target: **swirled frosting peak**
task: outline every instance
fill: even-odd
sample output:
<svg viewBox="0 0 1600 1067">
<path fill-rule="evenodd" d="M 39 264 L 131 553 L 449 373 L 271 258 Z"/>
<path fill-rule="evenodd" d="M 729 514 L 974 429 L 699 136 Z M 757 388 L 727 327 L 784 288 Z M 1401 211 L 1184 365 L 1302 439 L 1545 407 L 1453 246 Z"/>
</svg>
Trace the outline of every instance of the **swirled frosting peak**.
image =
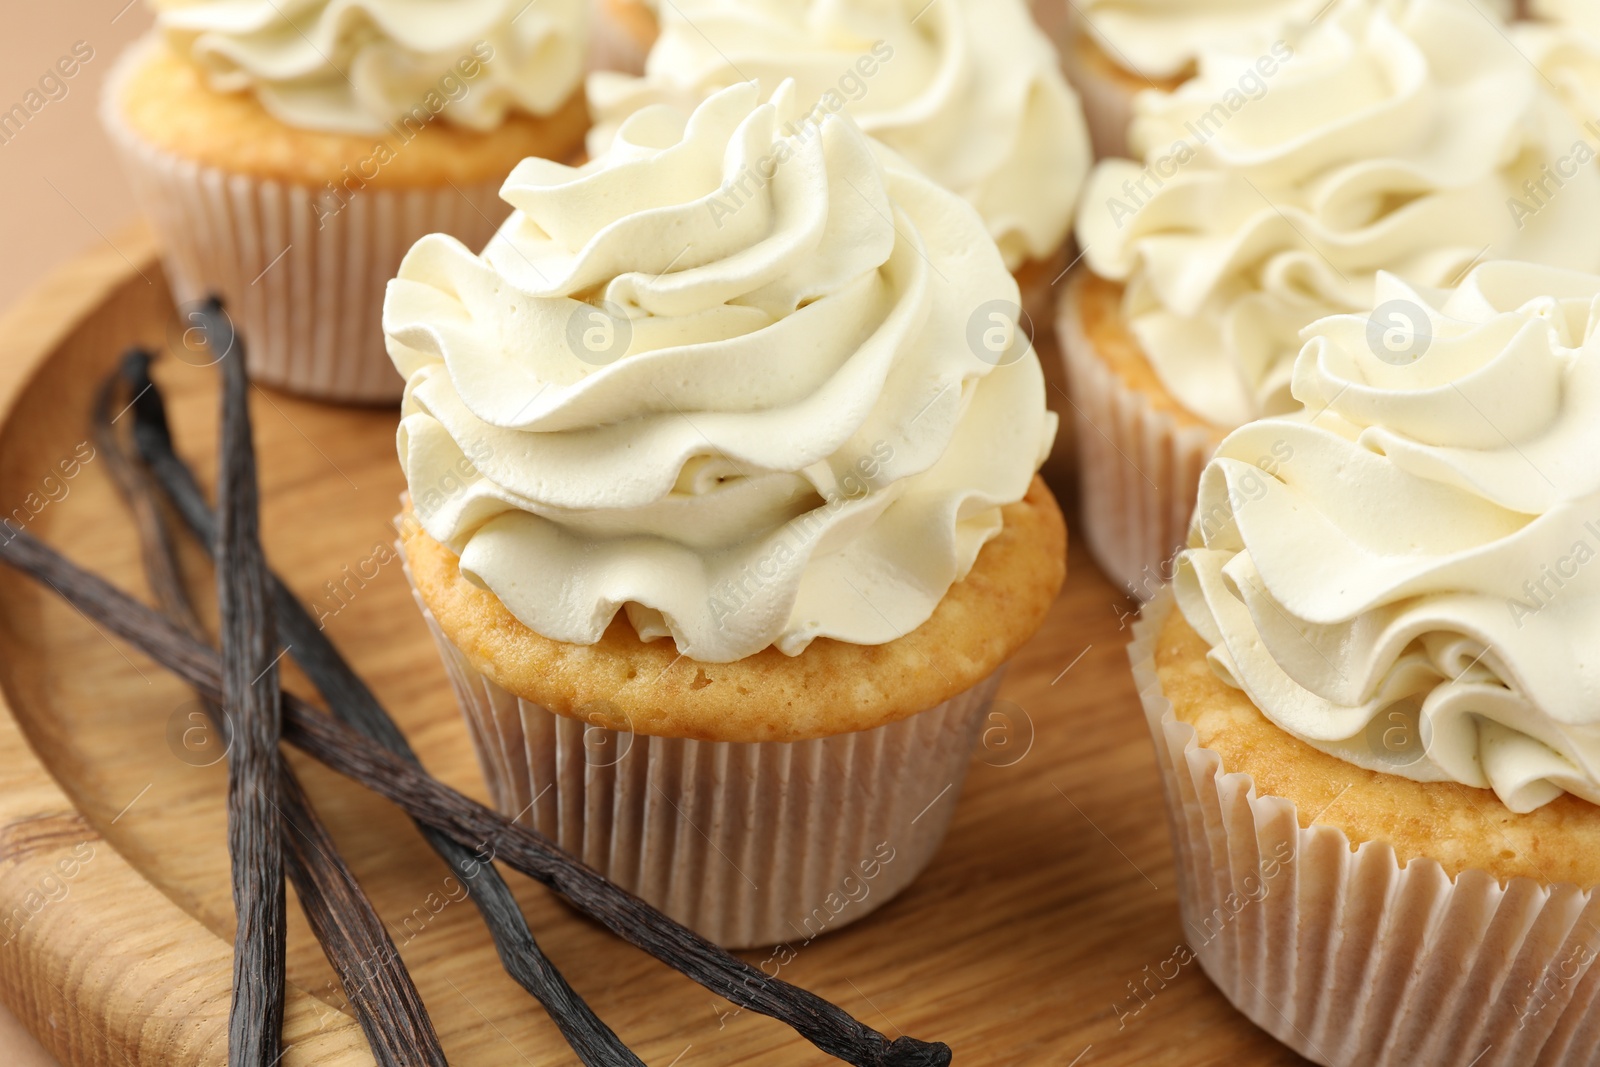
<svg viewBox="0 0 1600 1067">
<path fill-rule="evenodd" d="M 1581 30 L 1600 40 L 1600 10 L 1588 0 L 1532 0 L 1529 11 L 1535 19 L 1568 26 Z"/>
<path fill-rule="evenodd" d="M 1536 19 L 1519 22 L 1511 29 L 1512 39 L 1567 104 L 1575 120 L 1582 126 L 1590 148 L 1600 145 L 1600 6 L 1586 0 L 1536 0 L 1532 7 Z"/>
<path fill-rule="evenodd" d="M 580 88 L 587 42 L 587 14 L 582 0 L 451 0 L 169 0 L 158 5 L 158 26 L 171 46 L 200 65 L 218 91 L 253 91 L 269 113 L 289 125 L 307 129 L 354 133 L 380 133 L 412 116 L 440 117 L 471 129 L 491 130 L 514 108 L 540 115 L 553 113 Z"/>
<path fill-rule="evenodd" d="M 643 640 L 672 637 L 682 655 L 705 662 L 735 661 L 772 645 L 793 656 L 819 636 L 860 644 L 886 643 L 923 623 L 1001 525 L 1000 506 L 1021 499 L 1054 436 L 1038 360 L 1024 339 L 989 346 L 987 337 L 1013 328 L 1020 293 L 973 208 L 870 140 L 845 116 L 805 117 L 788 82 L 765 103 L 754 83 L 719 91 L 691 113 L 664 105 L 644 108 L 622 125 L 609 151 L 579 168 L 529 158 L 510 175 L 501 195 L 517 209 L 480 256 L 441 234 L 417 243 L 389 288 L 383 318 L 391 356 L 408 382 L 398 443 L 416 514 L 429 534 L 459 553 L 463 574 L 490 590 L 527 626 L 553 641 L 594 643 L 622 609 Z"/>
<path fill-rule="evenodd" d="M 1310 21 L 1328 0 L 1081 0 L 1079 7 L 1082 24 L 1112 61 L 1148 78 L 1165 79 L 1188 73 L 1204 50 L 1221 46 L 1265 49 L 1297 21 Z"/>
<path fill-rule="evenodd" d="M 1266 51 L 1274 41 L 1321 16 L 1329 0 L 1082 0 L 1075 6 L 1083 24 L 1109 58 L 1133 72 L 1152 79 L 1165 79 L 1189 74 L 1203 52 L 1216 49 Z M 1473 3 L 1497 19 L 1506 20 L 1512 11 L 1512 0 L 1458 0 Z M 1559 3 L 1585 0 L 1552 0 Z"/>
<path fill-rule="evenodd" d="M 713 91 L 751 78 L 769 86 L 793 77 L 803 109 L 822 115 L 847 110 L 862 128 L 976 206 L 1011 267 L 1056 254 L 1069 234 L 1074 206 L 1091 157 L 1081 106 L 1060 71 L 1056 51 L 1036 25 L 1022 0 L 676 0 L 661 8 L 661 36 L 649 55 L 643 79 L 604 73 L 590 76 L 588 90 L 596 121 L 589 148 L 600 151 L 624 118 L 647 103 L 672 102 L 689 108 Z"/>
<path fill-rule="evenodd" d="M 1494 261 L 1474 269 L 1455 292 L 1416 289 L 1387 274 L 1379 278 L 1375 312 L 1326 318 L 1309 329 L 1292 377 L 1299 413 L 1255 423 L 1231 434 L 1204 474 L 1190 544 L 1180 563 L 1177 591 L 1183 614 L 1210 645 L 1212 666 L 1281 728 L 1322 750 L 1371 770 L 1494 790 L 1512 811 L 1530 812 L 1566 792 L 1600 804 L 1600 442 L 1600 276 Z"/>
<path fill-rule="evenodd" d="M 1258 54 L 1205 53 L 1197 77 L 1170 94 L 1142 92 L 1130 135 L 1144 162 L 1104 160 L 1091 176 L 1079 214 L 1078 238 L 1095 273 L 1127 284 L 1123 311 L 1166 390 L 1195 414 L 1223 428 L 1290 408 L 1289 382 L 1301 328 L 1323 316 L 1369 308 L 1376 272 L 1389 269 L 1417 285 L 1448 285 L 1476 260 L 1510 257 L 1575 269 L 1600 269 L 1600 172 L 1573 157 L 1583 137 L 1545 80 L 1507 41 L 1503 27 L 1463 0 L 1337 0 L 1319 20 Z"/>
</svg>

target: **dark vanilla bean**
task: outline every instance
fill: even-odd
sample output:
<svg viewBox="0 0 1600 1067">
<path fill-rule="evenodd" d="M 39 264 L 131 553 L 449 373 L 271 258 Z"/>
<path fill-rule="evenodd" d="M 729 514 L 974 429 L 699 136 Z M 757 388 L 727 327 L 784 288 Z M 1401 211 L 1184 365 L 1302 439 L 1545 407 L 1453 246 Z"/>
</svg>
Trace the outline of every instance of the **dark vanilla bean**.
<svg viewBox="0 0 1600 1067">
<path fill-rule="evenodd" d="M 231 743 L 228 750 L 228 835 L 237 923 L 234 942 L 234 982 L 229 1031 L 229 1067 L 264 1067 L 281 1059 L 286 929 L 283 854 L 277 818 L 281 799 L 280 708 L 276 642 L 259 533 L 259 505 L 254 450 L 248 406 L 249 379 L 230 322 L 214 299 L 200 310 L 207 340 L 222 370 L 219 499 L 218 593 L 221 622 L 222 706 L 231 718 Z"/>
<path fill-rule="evenodd" d="M 498 859 L 556 891 L 572 905 L 625 940 L 671 966 L 709 990 L 746 1009 L 787 1023 L 822 1051 L 861 1067 L 919 1067 L 950 1063 L 949 1047 L 904 1037 L 892 1041 L 829 1002 L 805 990 L 769 976 L 672 920 L 536 834 L 452 790 L 286 693 L 284 708 L 285 739 L 326 765 L 391 800 L 407 812 L 462 841 L 486 841 Z"/>
<path fill-rule="evenodd" d="M 280 825 L 288 872 L 308 921 L 333 966 L 378 1063 L 384 1067 L 406 1067 L 417 1062 L 443 1066 L 446 1061 L 428 1014 L 384 924 L 343 860 L 288 765 L 282 766 Z M 175 548 L 154 484 L 131 444 L 115 430 L 112 410 L 120 407 L 118 386 L 142 378 L 148 366 L 148 354 L 134 349 L 106 381 L 97 396 L 93 421 L 96 445 L 136 522 L 147 579 L 162 610 L 197 641 L 209 640 L 183 582 Z M 230 724 L 215 703 L 201 695 L 201 703 L 220 737 L 228 743 Z"/>
<path fill-rule="evenodd" d="M 492 865 L 479 862 L 474 851 L 432 827 L 418 823 L 420 832 L 466 887 L 484 919 L 505 971 L 544 1006 L 585 1067 L 643 1067 L 642 1062 L 578 995 L 540 949 L 508 885 Z M 421 766 L 407 740 L 374 695 L 282 579 L 272 575 L 276 621 L 292 655 L 338 718 L 410 764 Z M 148 355 L 126 362 L 127 388 L 135 398 L 133 415 L 135 438 L 146 465 L 198 541 L 215 551 L 217 522 L 193 473 L 176 453 L 171 437 L 162 394 L 148 374 Z"/>
<path fill-rule="evenodd" d="M 740 1007 L 785 1022 L 820 1049 L 858 1067 L 942 1067 L 952 1061 L 949 1047 L 902 1036 L 892 1041 L 825 1000 L 747 964 L 632 896 L 542 837 L 463 796 L 291 694 L 283 694 L 285 738 L 321 762 L 397 803 L 415 818 L 439 829 L 464 844 L 488 841 L 502 861 L 554 889 L 581 912 L 602 923 L 622 938 Z M 221 667 L 217 653 L 192 639 L 164 617 L 63 558 L 23 530 L 0 546 L 0 560 L 45 583 L 94 621 L 142 651 L 200 691 L 220 695 Z"/>
<path fill-rule="evenodd" d="M 447 1061 L 427 1010 L 384 924 L 338 852 L 336 844 L 311 807 L 297 778 L 286 773 L 281 784 L 283 841 L 289 869 L 309 923 L 335 969 L 376 1060 L 383 1067 L 413 1067 L 418 1064 L 445 1067 Z"/>
</svg>

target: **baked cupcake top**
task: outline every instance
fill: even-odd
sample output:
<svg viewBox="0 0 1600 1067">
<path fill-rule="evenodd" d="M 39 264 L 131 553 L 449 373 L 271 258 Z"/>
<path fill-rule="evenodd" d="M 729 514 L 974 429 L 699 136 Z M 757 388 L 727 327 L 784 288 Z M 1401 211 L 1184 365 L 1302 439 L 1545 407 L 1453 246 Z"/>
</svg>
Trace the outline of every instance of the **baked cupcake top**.
<svg viewBox="0 0 1600 1067">
<path fill-rule="evenodd" d="M 558 110 L 579 90 L 585 61 L 587 16 L 583 0 L 454 0 L 449 4 L 428 0 L 156 0 L 157 26 L 170 46 L 203 69 L 213 90 L 253 92 L 271 115 L 294 128 L 345 133 L 384 133 L 414 114 L 423 126 L 436 115 L 473 130 L 492 130 L 514 109 L 544 116 Z"/>
<path fill-rule="evenodd" d="M 863 129 L 977 207 L 1012 270 L 1028 259 L 1048 259 L 1063 246 L 1091 153 L 1080 105 L 1061 73 L 1056 51 L 1035 24 L 1023 0 L 854 0 L 677 0 L 661 9 L 661 33 L 648 58 L 643 79 L 608 72 L 591 75 L 588 89 L 597 124 L 589 137 L 591 153 L 603 149 L 624 117 L 648 103 L 671 102 L 690 108 L 712 92 L 747 79 L 770 85 L 792 77 L 803 113 L 822 115 L 848 111 Z"/>
<path fill-rule="evenodd" d="M 516 210 L 480 257 L 443 234 L 418 242 L 389 286 L 383 319 L 391 356 L 408 383 L 398 441 L 415 512 L 427 533 L 459 554 L 461 570 L 540 636 L 581 645 L 597 642 L 620 607 L 643 640 L 671 637 L 686 658 L 727 663 L 771 646 L 795 656 L 820 636 L 863 645 L 890 642 L 920 625 L 1001 527 L 1000 506 L 1020 500 L 1053 440 L 1056 419 L 1045 410 L 1042 368 L 1016 323 L 1020 292 L 974 209 L 869 139 L 844 115 L 807 116 L 788 81 L 766 102 L 751 82 L 718 91 L 692 113 L 665 105 L 644 107 L 621 126 L 609 151 L 580 168 L 529 158 L 512 173 L 501 194 Z"/>
<path fill-rule="evenodd" d="M 1492 788 L 1511 811 L 1530 812 L 1565 792 L 1600 804 L 1600 474 L 1600 276 L 1494 261 L 1474 269 L 1454 292 L 1415 288 L 1388 274 L 1379 277 L 1376 312 L 1327 318 L 1310 328 L 1292 378 L 1299 413 L 1254 423 L 1231 434 L 1204 474 L 1190 542 L 1180 561 L 1176 593 L 1186 619 L 1211 646 L 1210 661 L 1225 681 L 1242 689 L 1271 721 L 1303 741 L 1353 764 L 1414 779 Z"/>
<path fill-rule="evenodd" d="M 1545 82 L 1494 22 L 1463 0 L 1338 0 L 1314 25 L 1258 54 L 1205 53 L 1197 77 L 1172 93 L 1141 93 L 1130 137 L 1144 161 L 1104 160 L 1091 175 L 1079 213 L 1078 236 L 1095 273 L 1127 284 L 1123 312 L 1166 390 L 1194 414 L 1223 428 L 1290 408 L 1290 375 L 1302 328 L 1322 316 L 1370 307 L 1376 272 L 1388 269 L 1420 285 L 1449 285 L 1472 263 L 1488 258 L 1515 258 L 1577 269 L 1600 268 L 1600 172 L 1572 160 L 1582 135 Z M 1560 192 L 1524 202 L 1530 181 Z"/>
</svg>

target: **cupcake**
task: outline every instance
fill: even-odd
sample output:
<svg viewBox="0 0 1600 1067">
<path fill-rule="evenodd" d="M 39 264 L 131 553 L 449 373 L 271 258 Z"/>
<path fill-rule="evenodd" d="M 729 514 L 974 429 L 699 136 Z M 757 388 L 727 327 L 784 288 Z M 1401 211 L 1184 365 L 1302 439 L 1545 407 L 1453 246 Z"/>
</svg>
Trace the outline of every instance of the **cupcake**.
<svg viewBox="0 0 1600 1067">
<path fill-rule="evenodd" d="M 1052 24 L 1066 74 L 1082 99 L 1096 157 L 1130 157 L 1129 126 L 1134 116 L 1134 97 L 1149 88 L 1171 93 L 1195 74 L 1202 51 L 1219 49 L 1264 53 L 1294 25 L 1312 19 L 1328 0 L 1082 0 L 1074 5 L 1061 4 L 1069 13 Z"/>
<path fill-rule="evenodd" d="M 1040 23 L 1050 28 L 1061 52 L 1067 76 L 1082 97 L 1096 156 L 1139 158 L 1130 146 L 1129 128 L 1135 114 L 1134 99 L 1141 91 L 1154 90 L 1170 93 L 1196 74 L 1203 52 L 1220 50 L 1237 55 L 1269 55 L 1275 42 L 1298 33 L 1321 17 L 1330 0 L 1085 0 L 1061 5 L 1063 16 Z M 1473 4 L 1499 22 L 1512 17 L 1513 0 L 1455 0 Z"/>
<path fill-rule="evenodd" d="M 507 215 L 496 190 L 514 165 L 531 155 L 565 160 L 580 152 L 588 118 L 581 91 L 586 29 L 581 0 L 476 0 L 447 6 L 385 0 L 202 1 L 157 4 L 157 31 L 130 50 L 109 80 L 101 111 L 144 211 L 161 236 L 167 273 L 180 304 L 218 292 L 249 343 L 250 370 L 257 381 L 321 400 L 375 403 L 396 401 L 404 389 L 380 343 L 383 288 L 412 242 L 431 232 L 447 232 L 481 244 Z"/>
<path fill-rule="evenodd" d="M 637 74 L 643 71 L 646 56 L 658 33 L 658 0 L 588 0 L 591 20 L 591 68 Z"/>
<path fill-rule="evenodd" d="M 641 78 L 596 74 L 587 86 L 596 121 L 588 141 L 591 152 L 602 151 L 623 119 L 647 103 L 669 102 L 690 108 L 714 91 L 751 78 L 769 86 L 793 77 L 804 109 L 815 114 L 848 112 L 863 129 L 976 207 L 1022 289 L 1022 316 L 1008 310 L 1036 342 L 1050 377 L 1050 405 L 1064 416 L 1069 410 L 1054 351 L 1053 310 L 1078 194 L 1091 159 L 1080 103 L 1061 75 L 1055 51 L 1034 23 L 1024 0 L 879 0 L 865 5 L 781 0 L 676 0 L 661 11 L 661 32 Z M 1073 471 L 1070 457 L 1057 454 L 1046 467 L 1053 483 L 1063 484 Z M 988 320 L 972 326 L 1004 347 L 1010 340 Z"/>
<path fill-rule="evenodd" d="M 1291 380 L 1299 412 L 1256 422 L 1230 435 L 1207 470 L 1174 590 L 1147 607 L 1132 653 L 1161 769 L 1176 842 L 1183 922 L 1200 965 L 1239 1010 L 1301 1054 L 1325 1066 L 1594 1064 L 1600 949 L 1600 716 L 1592 696 L 1600 685 L 1600 489 L 1600 276 L 1494 261 L 1474 269 L 1456 291 L 1430 290 L 1381 275 L 1373 314 L 1333 316 L 1310 327 Z"/>
<path fill-rule="evenodd" d="M 1324 316 L 1370 307 L 1376 273 L 1386 269 L 1420 286 L 1448 286 L 1484 258 L 1515 258 L 1573 269 L 1600 269 L 1600 169 L 1570 165 L 1582 133 L 1545 82 L 1496 25 L 1462 0 L 1339 0 L 1312 28 L 1258 59 L 1206 53 L 1197 76 L 1173 94 L 1143 94 L 1132 135 L 1144 161 L 1104 160 L 1090 176 L 1077 224 L 1086 262 L 1065 287 L 1059 329 L 1078 414 L 1085 539 L 1109 576 L 1146 599 L 1170 577 L 1170 558 L 1183 543 L 1201 471 L 1217 444 L 1238 425 L 1291 409 L 1290 376 L 1303 327 Z M 1542 184 L 1558 193 L 1528 199 Z"/>
<path fill-rule="evenodd" d="M 1567 0 L 1541 0 L 1533 5 L 1534 21 L 1520 23 L 1512 29 L 1512 39 L 1567 104 L 1569 111 L 1582 128 L 1589 160 L 1600 146 L 1600 8 Z"/>
<path fill-rule="evenodd" d="M 693 111 L 651 104 L 624 121 L 607 151 L 578 169 L 535 158 L 518 165 L 502 192 L 515 211 L 480 256 L 443 234 L 419 241 L 389 287 L 383 319 L 391 356 L 408 382 L 397 445 L 410 490 L 401 543 L 415 589 L 458 693 L 496 803 L 641 897 L 725 946 L 799 942 L 862 917 L 891 898 L 929 862 L 949 822 L 982 717 L 1006 660 L 1038 628 L 1064 577 L 1065 525 L 1036 472 L 1056 433 L 1038 360 L 1021 337 L 1001 359 L 968 333 L 976 309 L 1015 306 L 1018 288 L 974 209 L 865 136 L 847 116 L 809 113 L 792 81 L 764 101 L 755 82 L 719 90 Z"/>
</svg>

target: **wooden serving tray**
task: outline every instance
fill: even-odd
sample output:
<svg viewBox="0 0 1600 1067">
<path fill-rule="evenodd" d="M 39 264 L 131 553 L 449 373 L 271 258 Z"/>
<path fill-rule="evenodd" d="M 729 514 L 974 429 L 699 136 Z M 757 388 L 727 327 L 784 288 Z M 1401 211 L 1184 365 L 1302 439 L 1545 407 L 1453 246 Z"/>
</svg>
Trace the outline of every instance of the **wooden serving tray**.
<svg viewBox="0 0 1600 1067">
<path fill-rule="evenodd" d="M 1130 606 L 1076 549 L 1068 585 L 1044 629 L 1013 663 L 947 842 L 932 866 L 905 895 L 860 922 L 804 946 L 782 976 L 832 999 L 880 1031 L 948 1041 L 958 1064 L 1173 1065 L 1304 1064 L 1233 1011 L 1193 963 L 1141 1001 L 1132 992 L 1171 961 L 1183 940 L 1157 772 L 1124 655 Z M 194 705 L 182 685 L 16 574 L 0 570 L 0 996 L 65 1064 L 180 1067 L 225 1063 L 232 917 L 224 827 L 224 766 L 178 756 Z M 432 772 L 469 794 L 487 799 L 464 724 L 397 564 L 371 572 L 403 485 L 393 448 L 395 412 L 320 406 L 258 389 L 253 398 L 268 554 L 301 597 L 330 611 L 326 628 L 384 700 Z M 86 459 L 92 390 L 128 343 L 166 347 L 174 316 L 150 235 L 141 228 L 56 274 L 4 321 L 0 342 L 0 511 L 23 508 L 29 531 L 143 597 L 136 539 L 99 458 Z M 393 931 L 454 1065 L 569 1065 L 575 1060 L 540 1007 L 503 974 L 475 910 L 402 814 L 294 753 L 291 758 L 354 871 Z M 607 935 L 528 880 L 507 872 L 538 937 L 575 986 L 651 1067 L 833 1063 L 783 1026 L 732 1007 Z M 291 906 L 286 1065 L 373 1062 L 303 916 Z M 180 448 L 209 481 L 217 426 L 216 371 L 163 358 L 157 375 L 169 398 Z M 186 559 L 194 587 L 210 590 L 209 563 L 194 551 Z M 341 607 L 324 583 L 343 583 L 354 573 Z M 285 685 L 311 692 L 291 667 Z"/>
</svg>

